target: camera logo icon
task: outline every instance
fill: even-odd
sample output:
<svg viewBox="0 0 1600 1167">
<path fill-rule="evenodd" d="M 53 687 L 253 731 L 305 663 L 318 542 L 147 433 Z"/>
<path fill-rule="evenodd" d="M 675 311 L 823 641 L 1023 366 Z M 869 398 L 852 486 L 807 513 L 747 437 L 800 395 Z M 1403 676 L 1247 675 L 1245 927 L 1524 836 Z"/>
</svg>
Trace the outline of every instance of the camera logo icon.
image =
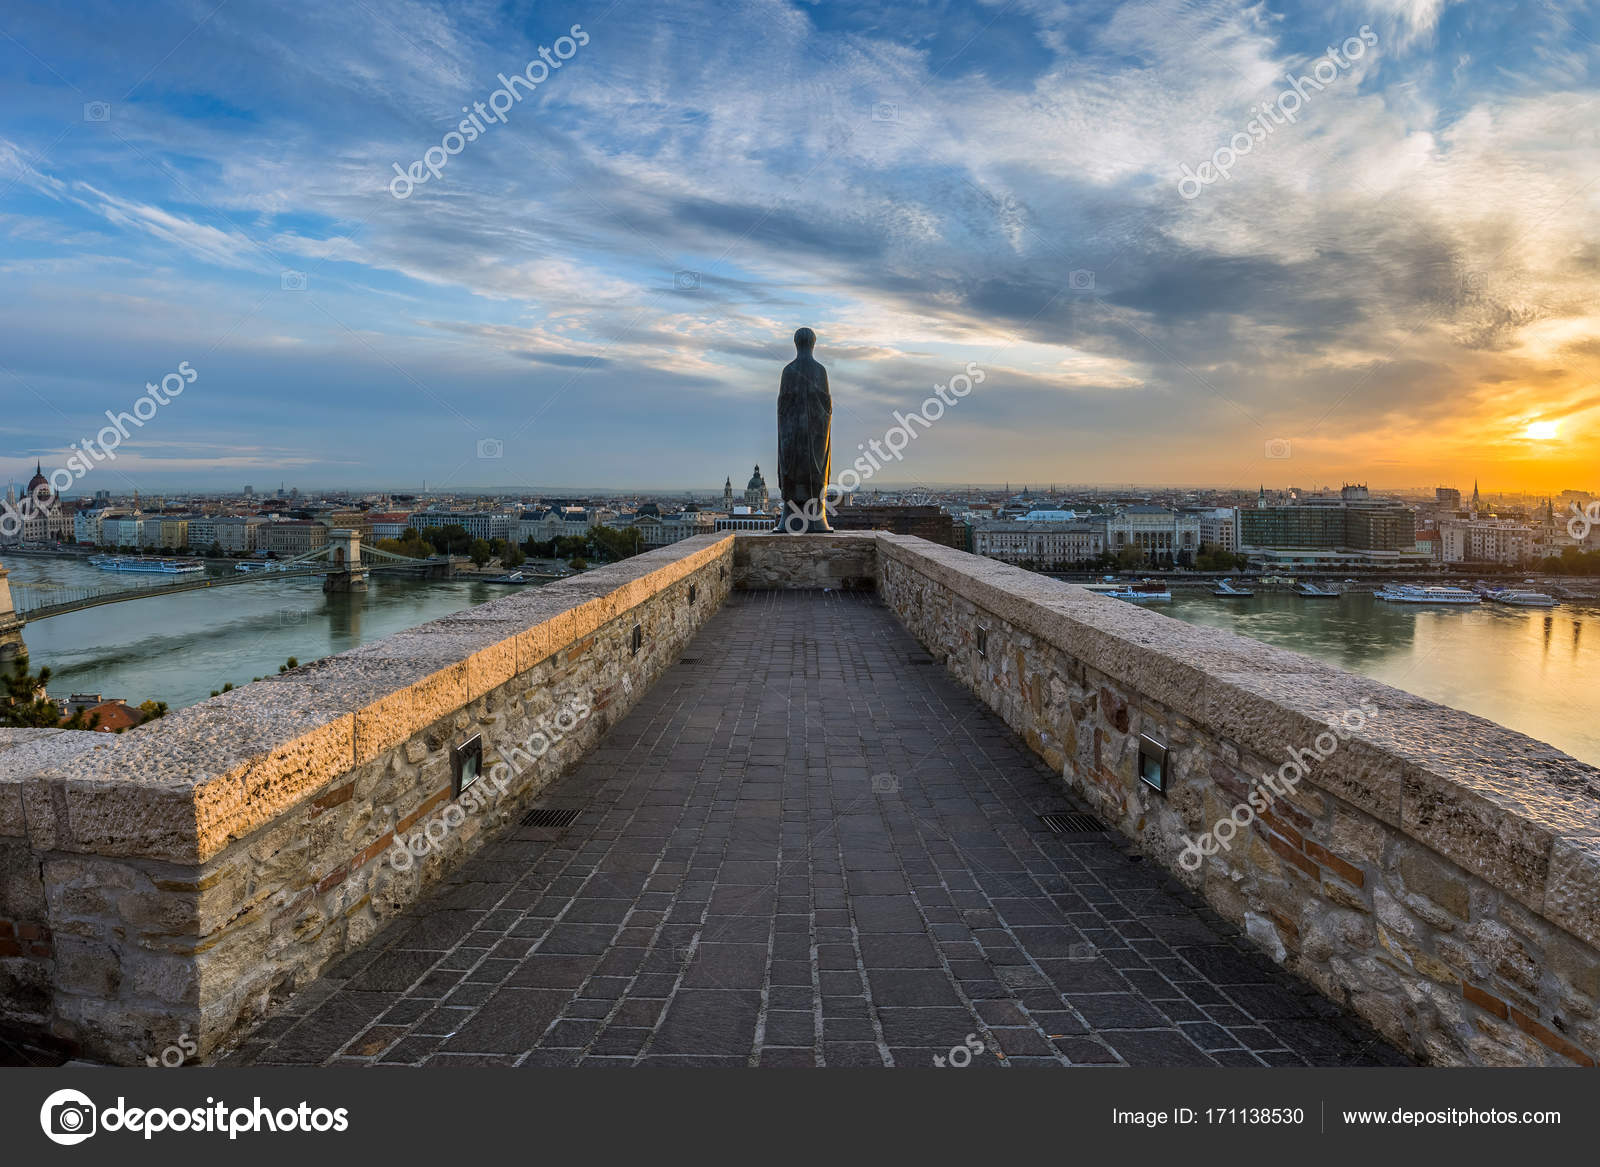
<svg viewBox="0 0 1600 1167">
<path fill-rule="evenodd" d="M 1264 447 L 1265 458 L 1281 460 L 1291 458 L 1291 444 L 1288 439 L 1280 438 L 1266 440 Z"/>
<path fill-rule="evenodd" d="M 874 121 L 883 122 L 894 122 L 898 120 L 898 105 L 890 102 L 878 102 L 873 105 L 872 117 Z"/>
<path fill-rule="evenodd" d="M 59 1145 L 75 1145 L 93 1136 L 97 1129 L 97 1107 L 86 1095 L 74 1089 L 63 1089 L 50 1094 L 41 1107 L 40 1116 L 41 1127 L 48 1138 Z"/>
<path fill-rule="evenodd" d="M 99 101 L 92 101 L 84 104 L 83 111 L 83 121 L 88 122 L 108 122 L 111 115 L 111 108 L 110 103 Z"/>
<path fill-rule="evenodd" d="M 479 440 L 477 444 L 477 457 L 481 460 L 491 460 L 503 458 L 504 450 L 504 442 L 499 439 L 488 438 Z"/>
<path fill-rule="evenodd" d="M 288 626 L 305 625 L 307 618 L 306 610 L 302 608 L 291 608 L 287 607 L 279 609 L 279 621 L 281 625 Z"/>
<path fill-rule="evenodd" d="M 1093 292 L 1095 288 L 1095 274 L 1092 270 L 1079 269 L 1069 272 L 1068 285 L 1070 290 L 1074 292 Z"/>
<path fill-rule="evenodd" d="M 701 284 L 700 273 L 695 271 L 681 270 L 674 273 L 674 288 L 679 291 L 696 290 L 700 288 Z"/>
<path fill-rule="evenodd" d="M 871 788 L 875 794 L 894 794 L 899 792 L 900 782 L 894 774 L 887 772 L 881 772 L 871 776 Z"/>
<path fill-rule="evenodd" d="M 285 291 L 305 291 L 307 286 L 307 277 L 304 272 L 292 270 L 284 270 L 281 275 L 281 289 Z"/>
</svg>

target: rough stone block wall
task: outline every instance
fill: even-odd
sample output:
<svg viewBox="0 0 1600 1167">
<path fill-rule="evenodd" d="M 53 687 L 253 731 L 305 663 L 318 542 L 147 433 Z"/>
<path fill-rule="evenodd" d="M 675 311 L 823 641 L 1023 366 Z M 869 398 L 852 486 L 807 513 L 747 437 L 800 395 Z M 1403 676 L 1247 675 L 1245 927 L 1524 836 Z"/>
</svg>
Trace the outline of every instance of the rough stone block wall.
<svg viewBox="0 0 1600 1167">
<path fill-rule="evenodd" d="M 877 567 L 877 543 L 873 533 L 845 534 L 772 535 L 740 533 L 735 536 L 734 565 L 736 587 L 748 590 L 777 589 L 812 589 L 870 590 L 875 586 Z"/>
<path fill-rule="evenodd" d="M 0 1022 L 50 1032 L 92 1057 L 134 1065 L 187 1037 L 198 1044 L 198 1059 L 260 1019 L 273 999 L 303 986 L 459 863 L 578 759 L 669 665 L 733 587 L 732 537 L 704 536 L 544 587 L 530 589 L 215 698 L 128 735 L 27 731 L 0 740 Z M 451 749 L 475 734 L 483 736 L 483 778 L 457 799 L 452 792 Z"/>
<path fill-rule="evenodd" d="M 1600 771 L 1505 728 L 1282 650 L 1176 620 L 1005 565 L 904 537 L 880 534 L 879 592 L 921 643 L 1007 721 L 1095 810 L 1241 926 L 1268 954 L 1429 1062 L 1447 1065 L 1594 1065 L 1600 1054 Z M 1161 794 L 1139 778 L 1141 735 L 1167 746 L 1167 789 Z"/>
</svg>

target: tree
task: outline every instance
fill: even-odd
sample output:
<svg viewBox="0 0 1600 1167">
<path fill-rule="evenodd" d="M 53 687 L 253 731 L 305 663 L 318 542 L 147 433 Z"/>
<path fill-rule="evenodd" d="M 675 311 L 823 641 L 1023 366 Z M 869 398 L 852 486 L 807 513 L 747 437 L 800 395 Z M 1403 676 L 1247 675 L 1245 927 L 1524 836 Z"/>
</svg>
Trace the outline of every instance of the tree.
<svg viewBox="0 0 1600 1167">
<path fill-rule="evenodd" d="M 580 556 L 575 556 L 569 560 L 569 566 L 575 571 L 583 571 L 588 569 L 588 562 Z"/>
<path fill-rule="evenodd" d="M 643 549 L 643 534 L 638 528 L 630 527 L 621 530 L 599 525 L 589 531 L 587 542 L 597 558 L 612 561 L 616 561 L 636 555 Z"/>
<path fill-rule="evenodd" d="M 1145 562 L 1147 557 L 1144 549 L 1137 544 L 1127 544 L 1115 553 L 1115 562 L 1117 567 L 1124 570 L 1137 568 Z"/>
<path fill-rule="evenodd" d="M 468 548 L 468 553 L 475 566 L 481 568 L 488 563 L 493 556 L 493 551 L 488 541 L 479 538 L 471 541 Z"/>
<path fill-rule="evenodd" d="M 473 540 L 471 536 L 461 524 L 449 524 L 444 526 L 429 528 L 423 535 L 439 555 L 468 554 Z"/>
<path fill-rule="evenodd" d="M 30 675 L 28 668 L 28 658 L 24 655 L 16 658 L 11 675 L 5 678 L 5 704 L 0 709 L 0 724 L 9 727 L 56 727 L 62 723 L 62 715 L 59 706 L 47 697 L 46 688 L 52 670 L 43 667 L 37 676 Z"/>
<path fill-rule="evenodd" d="M 521 549 L 515 543 L 509 543 L 501 556 L 502 563 L 508 569 L 516 568 L 526 562 L 527 557 Z"/>
<path fill-rule="evenodd" d="M 378 541 L 377 548 L 383 551 L 418 559 L 424 559 L 436 553 L 435 547 L 417 530 L 409 527 L 404 529 L 399 538 L 387 538 Z"/>
</svg>

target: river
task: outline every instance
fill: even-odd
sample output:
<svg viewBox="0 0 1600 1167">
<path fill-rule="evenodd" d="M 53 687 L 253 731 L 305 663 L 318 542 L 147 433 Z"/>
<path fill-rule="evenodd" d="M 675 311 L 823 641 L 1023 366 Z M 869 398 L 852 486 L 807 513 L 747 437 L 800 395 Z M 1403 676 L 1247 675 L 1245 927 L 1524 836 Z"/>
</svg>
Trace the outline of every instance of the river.
<svg viewBox="0 0 1600 1167">
<path fill-rule="evenodd" d="M 1248 599 L 1223 599 L 1206 593 L 1179 590 L 1171 603 L 1150 604 L 1151 609 L 1190 623 L 1217 627 L 1308 655 L 1453 708 L 1476 714 L 1551 744 L 1587 762 L 1600 765 L 1600 604 L 1569 601 L 1554 609 L 1517 608 L 1489 602 L 1459 607 L 1396 604 L 1375 599 L 1370 593 L 1351 593 L 1336 599 L 1305 599 L 1290 593 L 1263 591 Z"/>
<path fill-rule="evenodd" d="M 292 655 L 302 663 L 341 652 L 507 594 L 507 587 L 462 580 L 427 581 L 374 574 L 365 593 L 324 595 L 320 577 L 286 579 L 263 578 L 232 586 L 132 600 L 53 617 L 24 627 L 31 668 L 50 667 L 49 693 L 60 699 L 71 693 L 97 693 L 136 705 L 146 699 L 166 701 L 173 710 L 194 704 L 229 682 L 239 687 L 258 676 L 273 674 Z M 4 560 L 13 588 L 108 588 L 169 583 L 174 577 L 103 572 L 76 558 L 12 555 Z"/>
<path fill-rule="evenodd" d="M 1566 603 L 1552 610 L 1522 609 L 1487 603 L 1457 609 L 1390 604 L 1358 592 L 1333 600 L 1308 600 L 1289 593 L 1261 592 L 1252 598 L 1231 600 L 1180 590 L 1171 603 L 1150 606 L 1179 620 L 1221 628 L 1301 652 L 1457 709 L 1475 713 L 1552 744 L 1592 764 L 1600 764 L 1600 604 Z M 467 581 L 426 581 L 374 576 L 366 594 L 324 596 L 318 578 L 274 579 L 110 605 L 47 619 L 24 629 L 33 667 L 50 666 L 52 696 L 91 691 L 137 703 L 147 698 L 167 701 L 174 710 L 199 701 L 228 681 L 238 685 L 274 672 L 291 655 L 304 662 L 339 652 L 506 594 L 507 588 Z M 168 578 L 105 574 L 76 559 L 15 556 L 5 561 L 13 584 L 78 588 L 161 582 Z"/>
</svg>

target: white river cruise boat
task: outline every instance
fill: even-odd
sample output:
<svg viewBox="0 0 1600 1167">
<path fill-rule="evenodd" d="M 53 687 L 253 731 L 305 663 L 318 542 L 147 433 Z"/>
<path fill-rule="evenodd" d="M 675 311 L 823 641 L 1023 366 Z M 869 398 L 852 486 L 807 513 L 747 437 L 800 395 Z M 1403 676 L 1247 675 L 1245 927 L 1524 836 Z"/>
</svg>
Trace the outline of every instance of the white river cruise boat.
<svg viewBox="0 0 1600 1167">
<path fill-rule="evenodd" d="M 1378 599 L 1401 603 L 1469 605 L 1481 603 L 1481 597 L 1474 592 L 1467 589 L 1440 585 L 1424 586 L 1397 584 L 1388 584 L 1374 593 Z"/>
<path fill-rule="evenodd" d="M 100 555 L 89 558 L 89 563 L 101 570 L 123 572 L 168 574 L 175 575 L 205 572 L 205 565 L 197 560 L 175 559 L 163 559 Z"/>
</svg>

